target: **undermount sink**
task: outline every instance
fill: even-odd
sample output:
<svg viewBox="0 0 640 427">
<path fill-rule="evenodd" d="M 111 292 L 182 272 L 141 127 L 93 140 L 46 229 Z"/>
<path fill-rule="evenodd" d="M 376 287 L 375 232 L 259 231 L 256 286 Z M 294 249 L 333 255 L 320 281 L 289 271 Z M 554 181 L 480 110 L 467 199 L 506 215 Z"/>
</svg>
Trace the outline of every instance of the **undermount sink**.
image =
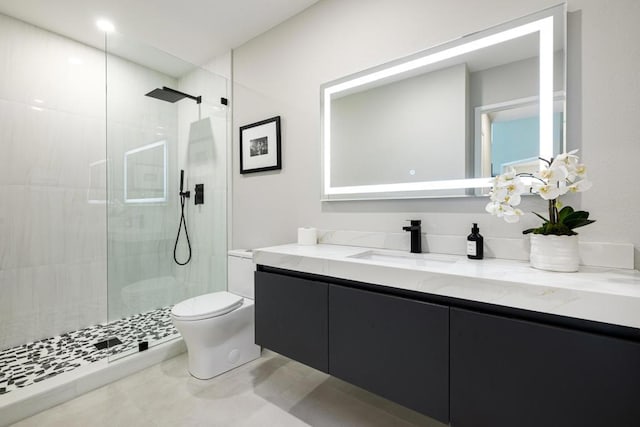
<svg viewBox="0 0 640 427">
<path fill-rule="evenodd" d="M 367 260 L 376 262 L 397 264 L 411 266 L 426 266 L 431 265 L 435 266 L 445 264 L 455 263 L 457 259 L 438 254 L 416 253 L 407 253 L 391 251 L 377 250 L 369 250 L 349 256 L 347 258 Z"/>
</svg>

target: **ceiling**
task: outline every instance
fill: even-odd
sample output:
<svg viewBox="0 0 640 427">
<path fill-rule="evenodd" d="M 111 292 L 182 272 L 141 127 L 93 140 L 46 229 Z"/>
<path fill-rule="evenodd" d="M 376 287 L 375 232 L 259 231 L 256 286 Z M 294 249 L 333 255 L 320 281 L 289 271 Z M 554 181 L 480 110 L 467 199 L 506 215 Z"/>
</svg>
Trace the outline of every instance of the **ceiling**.
<svg viewBox="0 0 640 427">
<path fill-rule="evenodd" d="M 203 65 L 215 57 L 241 45 L 314 4 L 317 0 L 106 0 L 0 0 L 0 12 L 95 47 L 102 48 L 104 44 L 103 34 L 96 28 L 95 23 L 98 18 L 107 19 L 114 23 L 117 32 L 127 37 L 160 49 L 194 64 Z"/>
</svg>

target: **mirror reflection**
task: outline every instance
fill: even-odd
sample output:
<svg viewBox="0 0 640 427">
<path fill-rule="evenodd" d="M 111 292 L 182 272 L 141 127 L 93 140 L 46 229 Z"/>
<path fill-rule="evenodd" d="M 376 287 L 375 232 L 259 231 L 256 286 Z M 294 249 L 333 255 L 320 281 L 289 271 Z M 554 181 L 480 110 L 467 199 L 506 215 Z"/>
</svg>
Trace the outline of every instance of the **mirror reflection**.
<svg viewBox="0 0 640 427">
<path fill-rule="evenodd" d="M 490 178 L 511 166 L 521 171 L 538 170 L 538 156 L 550 157 L 564 150 L 565 30 L 565 7 L 560 5 L 372 69 L 322 85 L 323 199 L 383 198 L 473 195 L 488 184 Z"/>
<path fill-rule="evenodd" d="M 166 141 L 160 141 L 130 150 L 124 153 L 124 184 L 125 182 L 124 195 L 125 203 L 145 203 L 162 202 L 166 201 L 166 186 L 167 178 L 166 174 L 167 170 L 166 165 Z"/>
</svg>

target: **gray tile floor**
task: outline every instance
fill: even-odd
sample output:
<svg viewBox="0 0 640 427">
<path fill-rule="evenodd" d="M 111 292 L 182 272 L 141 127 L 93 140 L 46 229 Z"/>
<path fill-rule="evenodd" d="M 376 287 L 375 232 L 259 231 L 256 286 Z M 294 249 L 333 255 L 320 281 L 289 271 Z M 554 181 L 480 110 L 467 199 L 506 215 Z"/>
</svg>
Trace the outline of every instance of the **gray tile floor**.
<svg viewBox="0 0 640 427">
<path fill-rule="evenodd" d="M 25 427 L 34 426 L 235 426 L 275 426 L 279 427 L 310 426 L 407 426 L 441 427 L 445 425 L 368 392 L 272 352 L 265 351 L 261 358 L 210 380 L 198 380 L 188 375 L 186 353 L 178 356 L 19 422 L 15 426 Z"/>
</svg>

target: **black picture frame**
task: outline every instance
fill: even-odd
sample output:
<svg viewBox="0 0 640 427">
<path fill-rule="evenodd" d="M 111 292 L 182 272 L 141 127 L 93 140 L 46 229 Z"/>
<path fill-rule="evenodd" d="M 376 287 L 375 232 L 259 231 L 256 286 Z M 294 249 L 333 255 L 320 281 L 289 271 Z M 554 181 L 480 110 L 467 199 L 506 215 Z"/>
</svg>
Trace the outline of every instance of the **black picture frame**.
<svg viewBox="0 0 640 427">
<path fill-rule="evenodd" d="M 240 155 L 240 173 L 242 174 L 281 169 L 281 136 L 280 125 L 281 119 L 279 115 L 262 121 L 246 125 L 240 127 L 240 145 L 239 149 Z"/>
</svg>

